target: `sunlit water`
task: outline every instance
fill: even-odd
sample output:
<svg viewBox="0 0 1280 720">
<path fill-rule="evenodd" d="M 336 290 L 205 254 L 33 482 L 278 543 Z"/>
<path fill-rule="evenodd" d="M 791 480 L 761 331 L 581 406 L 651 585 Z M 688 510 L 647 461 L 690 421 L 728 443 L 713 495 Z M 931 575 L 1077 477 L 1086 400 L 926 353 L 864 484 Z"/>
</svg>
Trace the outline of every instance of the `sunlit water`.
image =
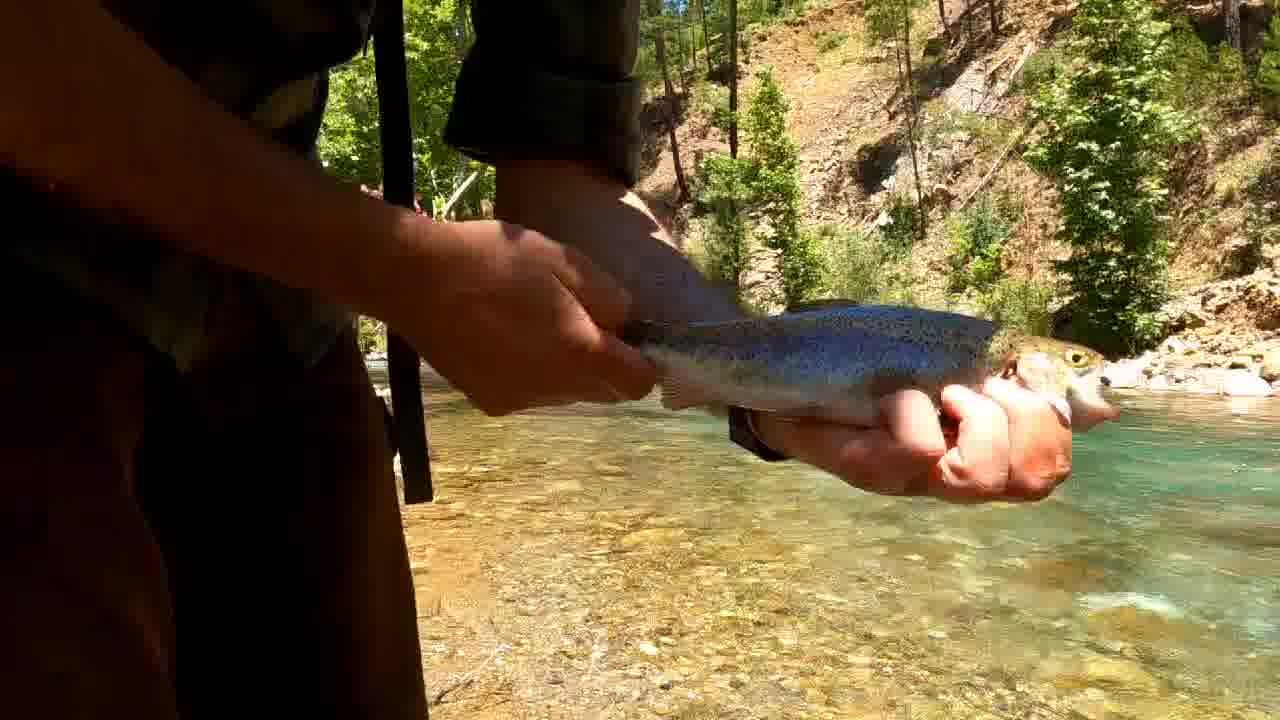
<svg viewBox="0 0 1280 720">
<path fill-rule="evenodd" d="M 421 599 L 469 553 L 485 557 L 490 627 L 526 615 L 558 629 L 577 654 L 521 641 L 509 661 L 575 677 L 599 671 L 606 684 L 640 683 L 627 699 L 633 709 L 599 717 L 702 717 L 859 717 L 858 708 L 878 711 L 865 717 L 932 717 L 896 714 L 912 696 L 942 717 L 1184 717 L 1280 717 L 1280 400 L 1240 401 L 1172 395 L 1116 395 L 1123 418 L 1077 438 L 1073 479 L 1049 500 L 1035 505 L 964 507 L 870 495 L 802 466 L 761 464 L 727 442 L 723 421 L 693 413 L 667 413 L 653 400 L 612 408 L 578 406 L 495 419 L 482 416 L 448 388 L 432 384 L 426 395 L 439 505 L 405 510 Z M 424 621 L 426 671 L 444 671 L 456 633 Z M 543 690 L 511 690 L 528 698 L 588 691 L 560 678 Z M 655 673 L 674 679 L 674 688 L 635 679 Z"/>
</svg>

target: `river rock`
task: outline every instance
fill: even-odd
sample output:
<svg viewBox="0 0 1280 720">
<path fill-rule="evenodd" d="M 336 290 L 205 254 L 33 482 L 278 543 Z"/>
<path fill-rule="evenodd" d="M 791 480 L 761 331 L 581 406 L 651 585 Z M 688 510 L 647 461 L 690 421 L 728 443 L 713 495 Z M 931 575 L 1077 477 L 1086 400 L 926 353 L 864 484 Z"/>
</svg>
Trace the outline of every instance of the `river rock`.
<svg viewBox="0 0 1280 720">
<path fill-rule="evenodd" d="M 1160 684 L 1158 680 L 1135 661 L 1115 658 L 1095 657 L 1085 661 L 1083 677 L 1092 683 L 1124 691 L 1153 693 L 1159 690 Z"/>
<path fill-rule="evenodd" d="M 1122 361 L 1117 363 L 1109 363 L 1104 370 L 1104 375 L 1107 379 L 1110 387 L 1116 389 L 1135 388 L 1139 386 L 1144 378 L 1144 372 L 1153 359 L 1149 354 L 1135 359 Z"/>
<path fill-rule="evenodd" d="M 1199 297 L 1194 295 L 1178 299 L 1169 303 L 1162 309 L 1159 318 L 1166 330 L 1174 332 L 1202 327 L 1206 325 L 1210 317 L 1203 307 Z"/>
<path fill-rule="evenodd" d="M 1237 369 L 1252 370 L 1254 366 L 1253 357 L 1242 355 L 1231 358 L 1228 362 L 1228 369 Z"/>
<path fill-rule="evenodd" d="M 1171 389 L 1172 387 L 1168 379 L 1165 375 L 1157 375 L 1152 377 L 1148 384 L 1148 389 L 1155 391 L 1166 391 Z"/>
<path fill-rule="evenodd" d="M 1265 353 L 1261 365 L 1261 377 L 1268 381 L 1275 381 L 1280 380 L 1280 347 L 1275 347 Z"/>
<path fill-rule="evenodd" d="M 1242 370 L 1231 370 L 1222 377 L 1220 392 L 1224 395 L 1235 397 L 1269 397 L 1273 392 L 1269 383 L 1251 372 Z"/>
<path fill-rule="evenodd" d="M 633 532 L 621 538 L 619 542 L 624 549 L 634 549 L 640 547 L 649 547 L 673 544 L 685 538 L 688 533 L 682 528 L 651 528 Z"/>
</svg>

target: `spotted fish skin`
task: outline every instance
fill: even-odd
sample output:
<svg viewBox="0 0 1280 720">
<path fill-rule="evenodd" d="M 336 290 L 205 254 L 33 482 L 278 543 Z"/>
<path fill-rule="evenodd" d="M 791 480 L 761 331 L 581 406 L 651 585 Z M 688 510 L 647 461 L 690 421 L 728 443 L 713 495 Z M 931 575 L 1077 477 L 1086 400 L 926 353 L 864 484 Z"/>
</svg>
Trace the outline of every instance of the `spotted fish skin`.
<svg viewBox="0 0 1280 720">
<path fill-rule="evenodd" d="M 1025 335 L 987 320 L 950 312 L 898 306 L 849 304 L 733 321 L 678 324 L 633 323 L 624 330 L 623 339 L 641 349 L 658 366 L 664 406 L 673 409 L 703 407 L 716 411 L 731 405 L 795 416 L 869 425 L 878 421 L 880 398 L 911 387 L 927 393 L 939 406 L 941 390 L 948 385 L 964 385 L 978 390 L 987 377 L 1007 372 L 1023 352 L 1037 352 L 1049 359 L 1045 392 L 1066 397 L 1081 375 L 1101 368 L 1101 358 L 1088 349 L 1060 341 Z M 1065 350 L 1082 359 L 1078 367 L 1066 368 L 1061 358 Z"/>
</svg>

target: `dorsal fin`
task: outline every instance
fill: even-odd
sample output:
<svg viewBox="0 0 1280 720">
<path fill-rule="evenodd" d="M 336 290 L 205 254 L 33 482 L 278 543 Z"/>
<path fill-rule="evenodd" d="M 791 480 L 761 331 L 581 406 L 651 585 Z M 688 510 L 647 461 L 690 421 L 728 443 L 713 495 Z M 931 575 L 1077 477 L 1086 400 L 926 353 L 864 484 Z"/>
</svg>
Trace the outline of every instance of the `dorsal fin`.
<svg viewBox="0 0 1280 720">
<path fill-rule="evenodd" d="M 833 298 L 835 299 L 821 299 L 796 303 L 789 305 L 786 309 L 786 313 L 795 313 L 808 311 L 832 309 L 847 307 L 853 307 L 861 305 L 859 302 L 845 299 Z"/>
</svg>

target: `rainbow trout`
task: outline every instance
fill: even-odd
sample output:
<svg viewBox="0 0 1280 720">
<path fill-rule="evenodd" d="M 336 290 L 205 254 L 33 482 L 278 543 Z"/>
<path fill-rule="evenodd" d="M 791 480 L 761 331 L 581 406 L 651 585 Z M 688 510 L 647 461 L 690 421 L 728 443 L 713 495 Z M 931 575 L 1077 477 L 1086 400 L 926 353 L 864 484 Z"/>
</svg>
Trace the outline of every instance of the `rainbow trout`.
<svg viewBox="0 0 1280 720">
<path fill-rule="evenodd" d="M 1119 414 L 1100 394 L 1104 359 L 1098 352 L 1078 344 L 1020 333 L 986 320 L 948 312 L 896 306 L 859 305 L 843 301 L 819 301 L 779 315 L 729 321 L 674 324 L 635 321 L 623 330 L 623 339 L 646 354 L 658 367 L 663 406 L 672 410 L 700 407 L 719 413 L 727 406 L 738 406 L 798 418 L 812 418 L 865 426 L 875 424 L 879 416 L 878 401 L 885 396 L 910 387 L 926 392 L 939 408 L 941 391 L 946 385 L 964 385 L 978 391 L 989 376 L 1015 378 L 1050 402 L 1075 430 L 1086 430 Z"/>
</svg>

